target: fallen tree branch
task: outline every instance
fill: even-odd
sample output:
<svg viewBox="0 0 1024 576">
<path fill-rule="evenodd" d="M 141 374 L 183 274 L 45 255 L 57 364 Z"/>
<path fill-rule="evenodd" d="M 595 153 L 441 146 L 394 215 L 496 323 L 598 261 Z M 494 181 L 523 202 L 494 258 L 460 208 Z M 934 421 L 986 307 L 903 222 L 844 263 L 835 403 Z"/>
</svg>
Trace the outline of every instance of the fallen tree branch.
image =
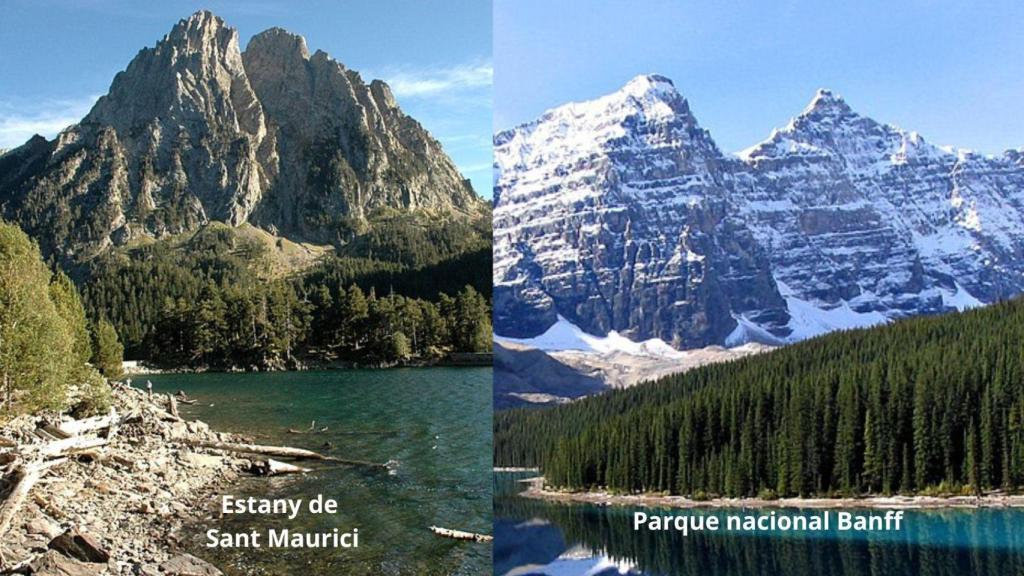
<svg viewBox="0 0 1024 576">
<path fill-rule="evenodd" d="M 300 430 L 292 428 L 288 428 L 287 432 L 291 434 L 310 434 L 318 432 L 323 433 L 329 431 L 327 426 L 322 427 L 321 429 L 317 430 L 316 426 L 316 422 L 314 419 L 307 430 Z"/>
<path fill-rule="evenodd" d="M 107 429 L 118 425 L 122 418 L 112 409 L 108 415 L 81 419 L 62 423 L 55 426 L 56 430 L 66 437 L 77 436 L 87 432 L 98 430 Z"/>
<path fill-rule="evenodd" d="M 44 458 L 64 456 L 77 452 L 90 450 L 104 446 L 108 444 L 110 440 L 103 438 L 75 437 L 59 440 L 40 445 L 24 446 L 23 453 L 37 455 Z"/>
<path fill-rule="evenodd" d="M 189 441 L 188 444 L 199 447 L 224 450 L 231 452 L 256 454 L 289 458 L 329 461 L 333 459 L 312 451 L 298 448 L 249 444 L 243 444 L 213 441 Z"/>
<path fill-rule="evenodd" d="M 444 528 L 432 525 L 429 529 L 437 535 L 458 540 L 471 540 L 477 542 L 491 542 L 494 536 Z"/>
<path fill-rule="evenodd" d="M 324 461 L 350 465 L 382 469 L 390 469 L 390 463 L 383 464 L 358 460 L 346 459 L 323 455 L 306 449 L 288 447 L 208 441 L 189 441 L 188 444 L 197 447 L 223 450 L 231 452 L 254 454 L 287 458 Z"/>
<path fill-rule="evenodd" d="M 12 522 L 33 487 L 39 480 L 44 472 L 50 468 L 66 461 L 66 458 L 43 463 L 36 461 L 19 463 L 11 473 L 16 479 L 6 499 L 0 506 L 0 540 L 2 540 L 10 528 Z"/>
</svg>

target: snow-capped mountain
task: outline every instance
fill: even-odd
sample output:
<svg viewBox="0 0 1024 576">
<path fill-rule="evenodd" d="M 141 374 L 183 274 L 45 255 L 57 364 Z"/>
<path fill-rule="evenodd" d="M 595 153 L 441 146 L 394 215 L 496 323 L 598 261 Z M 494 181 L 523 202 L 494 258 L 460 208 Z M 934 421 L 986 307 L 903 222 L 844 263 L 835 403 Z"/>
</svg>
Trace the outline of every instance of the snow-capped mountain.
<svg viewBox="0 0 1024 576">
<path fill-rule="evenodd" d="M 638 76 L 617 93 L 594 101 L 557 107 L 537 121 L 495 136 L 496 172 L 494 223 L 495 316 L 499 335 L 522 337 L 541 333 L 561 316 L 590 333 L 603 334 L 615 329 L 629 338 L 641 340 L 657 337 L 675 345 L 698 346 L 723 341 L 737 325 L 729 314 L 739 313 L 775 331 L 785 325 L 785 303 L 776 290 L 767 257 L 729 202 L 730 164 L 691 113 L 688 105 L 665 77 Z"/>
<path fill-rule="evenodd" d="M 859 115 L 839 96 L 823 89 L 791 124 L 736 156 L 722 154 L 668 78 L 640 75 L 615 93 L 589 102 L 568 104 L 549 111 L 536 121 L 495 135 L 494 269 L 496 330 L 499 335 L 524 339 L 543 333 L 561 317 L 592 334 L 616 332 L 636 341 L 659 338 L 678 348 L 757 341 L 782 344 L 836 329 L 875 324 L 904 316 L 970 307 L 1024 292 L 1024 152 L 1015 149 L 998 158 L 932 145 L 918 135 Z"/>
</svg>

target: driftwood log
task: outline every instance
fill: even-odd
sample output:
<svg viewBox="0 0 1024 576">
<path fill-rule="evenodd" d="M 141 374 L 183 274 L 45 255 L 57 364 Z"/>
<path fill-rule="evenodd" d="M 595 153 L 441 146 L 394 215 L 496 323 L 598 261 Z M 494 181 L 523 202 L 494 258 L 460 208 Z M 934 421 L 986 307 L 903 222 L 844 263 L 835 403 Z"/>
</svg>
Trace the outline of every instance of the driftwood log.
<svg viewBox="0 0 1024 576">
<path fill-rule="evenodd" d="M 94 437 L 72 437 L 38 445 L 29 445 L 22 448 L 22 454 L 31 454 L 43 458 L 49 458 L 69 455 L 78 452 L 92 450 L 107 445 L 110 439 Z"/>
<path fill-rule="evenodd" d="M 2 540 L 10 528 L 15 516 L 24 503 L 34 485 L 38 482 L 45 471 L 54 466 L 64 463 L 67 459 L 62 458 L 46 462 L 37 461 L 23 462 L 16 465 L 10 475 L 13 477 L 13 484 L 7 497 L 0 507 L 0 540 Z"/>
<path fill-rule="evenodd" d="M 272 459 L 255 462 L 251 468 L 251 472 L 263 476 L 274 476 L 290 474 L 302 474 L 310 472 L 310 469 L 279 461 Z"/>
<path fill-rule="evenodd" d="M 286 458 L 329 461 L 330 457 L 308 450 L 297 448 L 277 446 L 210 441 L 190 441 L 189 444 L 197 447 L 217 449 L 230 452 L 256 454 Z"/>
<path fill-rule="evenodd" d="M 175 397 L 179 403 L 190 405 L 196 404 L 197 400 L 189 398 L 187 394 L 183 390 L 179 390 L 175 393 Z"/>
<path fill-rule="evenodd" d="M 430 526 L 430 530 L 439 536 L 459 540 L 466 540 L 478 542 L 489 542 L 493 540 L 493 536 L 489 535 L 444 528 L 436 526 Z"/>
<path fill-rule="evenodd" d="M 108 444 L 110 439 L 78 435 L 83 433 L 106 429 L 115 429 L 120 422 L 120 417 L 113 410 L 109 415 L 65 422 L 49 427 L 59 439 L 47 443 L 13 446 L 16 450 L 6 458 L 9 464 L 6 476 L 10 487 L 7 496 L 0 505 L 0 541 L 6 535 L 14 519 L 28 497 L 33 487 L 39 482 L 46 471 L 67 461 L 67 456 L 74 454 L 93 451 Z"/>
<path fill-rule="evenodd" d="M 253 454 L 283 458 L 289 458 L 301 460 L 312 460 L 332 462 L 349 465 L 383 469 L 390 469 L 389 464 L 339 458 L 331 456 L 326 456 L 309 450 L 289 447 L 206 441 L 190 441 L 190 445 L 203 448 L 217 449 L 236 453 Z"/>
<path fill-rule="evenodd" d="M 328 427 L 325 426 L 317 430 L 316 426 L 316 422 L 314 419 L 307 430 L 300 430 L 292 428 L 288 428 L 287 432 L 291 434 L 300 434 L 323 433 L 328 431 Z"/>
<path fill-rule="evenodd" d="M 176 418 L 181 418 L 178 411 L 177 400 L 175 396 L 168 394 L 168 400 L 169 412 L 172 416 Z"/>
<path fill-rule="evenodd" d="M 67 438 L 80 435 L 84 433 L 111 428 L 120 424 L 121 418 L 116 411 L 112 410 L 108 415 L 69 421 L 61 423 L 55 426 L 56 430 L 62 435 Z"/>
</svg>

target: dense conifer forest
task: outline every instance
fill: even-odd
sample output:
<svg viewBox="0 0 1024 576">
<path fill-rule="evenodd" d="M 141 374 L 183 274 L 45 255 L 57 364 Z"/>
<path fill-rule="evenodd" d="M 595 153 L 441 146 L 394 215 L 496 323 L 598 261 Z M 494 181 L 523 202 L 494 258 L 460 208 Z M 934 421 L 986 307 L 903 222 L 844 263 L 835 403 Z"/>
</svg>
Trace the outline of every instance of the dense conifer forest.
<svg viewBox="0 0 1024 576">
<path fill-rule="evenodd" d="M 53 273 L 45 263 L 36 244 L 16 226 L 0 221 L 0 424 L 15 415 L 45 410 L 60 411 L 71 409 L 78 417 L 105 412 L 110 404 L 110 391 L 103 377 L 114 378 L 120 376 L 122 349 L 116 335 L 107 323 L 89 323 L 80 297 L 70 278 L 62 273 Z"/>
<path fill-rule="evenodd" d="M 273 274 L 268 247 L 223 225 L 210 225 L 183 242 L 162 241 L 109 253 L 95 260 L 82 275 L 83 297 L 91 318 L 110 320 L 126 347 L 125 356 L 159 366 L 222 369 L 282 369 L 335 361 L 372 365 L 438 358 L 452 351 L 485 351 L 490 349 L 490 246 L 482 237 L 460 229 L 431 233 L 435 246 L 418 246 L 428 239 L 409 233 L 409 242 L 393 241 L 386 252 L 378 243 L 376 254 L 388 260 L 332 255 L 322 256 L 314 265 L 288 274 Z"/>
<path fill-rule="evenodd" d="M 1017 490 L 1024 482 L 1024 300 L 1018 299 L 963 313 L 911 319 L 876 328 L 831 334 L 754 357 L 705 367 L 626 390 L 612 392 L 551 409 L 518 409 L 495 414 L 495 465 L 541 467 L 549 484 L 568 489 L 606 488 L 621 492 L 664 492 L 700 498 L 711 496 L 836 496 L 872 493 L 974 493 L 996 489 Z"/>
</svg>

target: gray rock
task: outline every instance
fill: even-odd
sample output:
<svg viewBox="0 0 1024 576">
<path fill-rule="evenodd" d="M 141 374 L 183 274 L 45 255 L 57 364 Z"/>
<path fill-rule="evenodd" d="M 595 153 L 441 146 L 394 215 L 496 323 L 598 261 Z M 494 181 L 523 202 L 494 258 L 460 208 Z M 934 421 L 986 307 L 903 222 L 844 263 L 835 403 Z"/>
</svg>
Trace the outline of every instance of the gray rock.
<svg viewBox="0 0 1024 576">
<path fill-rule="evenodd" d="M 933 146 L 917 135 L 857 114 L 841 97 L 823 89 L 794 121 L 760 144 L 735 156 L 722 154 L 668 79 L 642 75 L 611 96 L 552 109 L 538 120 L 495 135 L 494 281 L 495 329 L 499 335 L 521 338 L 539 335 L 562 316 L 587 332 L 603 336 L 613 329 L 636 341 L 658 337 L 681 349 L 748 342 L 787 343 L 830 330 L 989 303 L 1024 292 L 1024 161 L 1019 150 L 995 158 Z"/>
<path fill-rule="evenodd" d="M 173 557 L 160 565 L 161 570 L 168 576 L 222 576 L 222 572 L 209 563 L 203 560 L 189 554 L 182 554 Z"/>
<path fill-rule="evenodd" d="M 414 120 L 400 111 L 387 85 L 377 79 L 367 85 L 358 74 L 319 50 L 310 56 L 303 38 L 275 27 L 253 37 L 243 55 L 244 66 L 277 138 L 280 172 L 261 205 L 255 220 L 284 234 L 291 233 L 323 243 L 337 242 L 338 227 L 349 228 L 352 218 L 362 219 L 381 207 L 409 211 L 424 209 L 467 215 L 481 214 L 483 206 L 439 144 Z M 333 221 L 331 225 L 323 225 L 325 217 Z"/>
<path fill-rule="evenodd" d="M 40 535 L 50 540 L 61 534 L 62 530 L 59 525 L 43 516 L 35 516 L 25 525 L 26 533 L 32 535 Z"/>
<path fill-rule="evenodd" d="M 80 124 L 68 128 L 53 141 L 36 138 L 0 157 L 0 217 L 16 222 L 39 242 L 43 252 L 77 264 L 138 237 L 159 237 L 192 231 L 212 220 L 236 226 L 249 222 L 297 240 L 344 245 L 371 223 L 373 212 L 383 207 L 411 214 L 425 211 L 463 219 L 487 217 L 487 207 L 428 132 L 398 108 L 388 88 L 382 81 L 366 82 L 321 51 L 309 56 L 303 38 L 275 28 L 254 37 L 242 54 L 237 31 L 205 10 L 179 22 L 155 47 L 142 49 Z M 49 217 L 54 213 L 74 214 L 67 219 Z"/>
<path fill-rule="evenodd" d="M 57 551 L 67 556 L 84 562 L 105 563 L 111 558 L 108 552 L 91 534 L 80 532 L 74 529 L 70 529 L 52 540 L 49 544 L 49 548 Z"/>
<path fill-rule="evenodd" d="M 552 404 L 569 401 L 584 396 L 601 392 L 609 388 L 597 377 L 567 365 L 539 350 L 533 349 L 523 349 L 494 343 L 493 393 L 495 409 L 499 409 L 535 405 L 522 399 L 524 395 L 541 394 L 551 398 L 546 402 Z"/>
<path fill-rule="evenodd" d="M 86 563 L 67 557 L 52 550 L 34 560 L 30 565 L 31 573 L 36 576 L 96 576 L 103 573 L 107 566 L 106 564 Z"/>
<path fill-rule="evenodd" d="M 613 329 L 636 340 L 658 337 L 678 347 L 699 347 L 723 342 L 736 327 L 735 315 L 758 319 L 770 337 L 786 337 L 786 308 L 773 280 L 766 252 L 728 204 L 727 167 L 709 134 L 699 126 L 687 103 L 663 76 L 637 77 L 620 92 L 592 102 L 554 109 L 537 121 L 495 136 L 497 183 L 495 187 L 494 234 L 495 329 L 499 334 L 519 337 L 537 335 L 561 315 L 587 332 L 604 335 Z"/>
</svg>

